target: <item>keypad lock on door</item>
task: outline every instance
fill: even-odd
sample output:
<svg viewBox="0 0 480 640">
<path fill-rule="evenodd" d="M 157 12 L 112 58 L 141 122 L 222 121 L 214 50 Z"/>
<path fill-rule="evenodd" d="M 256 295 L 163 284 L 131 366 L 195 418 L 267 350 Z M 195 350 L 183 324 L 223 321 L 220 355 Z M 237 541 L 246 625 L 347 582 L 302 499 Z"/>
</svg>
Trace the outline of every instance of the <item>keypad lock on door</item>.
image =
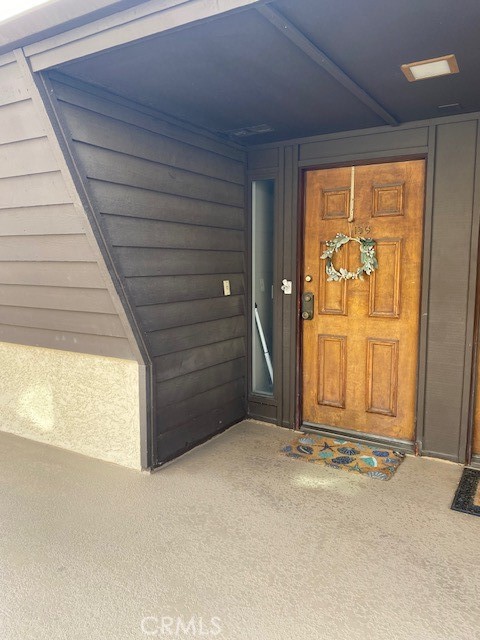
<svg viewBox="0 0 480 640">
<path fill-rule="evenodd" d="M 314 311 L 314 294 L 311 292 L 305 292 L 302 294 L 301 309 L 301 317 L 305 320 L 309 320 L 313 319 Z"/>
</svg>

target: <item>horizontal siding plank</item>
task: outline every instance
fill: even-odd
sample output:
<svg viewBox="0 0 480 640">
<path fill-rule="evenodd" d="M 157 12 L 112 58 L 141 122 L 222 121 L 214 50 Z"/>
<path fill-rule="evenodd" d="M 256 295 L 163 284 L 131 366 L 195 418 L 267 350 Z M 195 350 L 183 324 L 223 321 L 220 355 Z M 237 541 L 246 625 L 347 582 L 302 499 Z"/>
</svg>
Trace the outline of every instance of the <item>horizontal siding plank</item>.
<svg viewBox="0 0 480 640">
<path fill-rule="evenodd" d="M 7 178 L 0 179 L 0 210 L 8 208 L 16 208 L 43 205 L 65 204 L 71 202 L 71 198 L 68 193 L 63 177 L 59 171 L 56 171 L 48 173 Z"/>
<path fill-rule="evenodd" d="M 161 418 L 158 423 L 159 431 L 163 433 L 192 422 L 193 419 L 206 414 L 214 407 L 221 406 L 236 399 L 245 397 L 245 381 L 243 377 L 236 380 L 224 383 L 214 388 L 189 398 L 176 404 L 169 405 L 167 411 L 162 412 Z"/>
<path fill-rule="evenodd" d="M 153 357 L 160 356 L 179 351 L 183 351 L 197 347 L 237 338 L 244 336 L 246 332 L 245 319 L 242 315 L 213 321 L 180 327 L 176 327 L 159 331 L 152 332 L 148 334 L 148 341 L 150 345 Z"/>
<path fill-rule="evenodd" d="M 0 179 L 7 177 L 28 175 L 56 171 L 58 168 L 58 164 L 53 154 L 46 136 L 29 140 L 24 140 L 16 142 L 0 145 Z"/>
<path fill-rule="evenodd" d="M 230 280 L 231 296 L 243 295 L 245 291 L 244 278 L 243 274 L 220 273 L 213 275 L 190 275 L 187 279 L 183 276 L 169 276 L 126 278 L 126 284 L 135 305 L 144 305 L 207 299 L 213 299 L 223 296 L 223 280 Z"/>
<path fill-rule="evenodd" d="M 133 103 L 131 107 L 123 105 L 114 99 L 108 99 L 87 91 L 81 90 L 54 79 L 52 83 L 57 98 L 63 102 L 90 110 L 96 113 L 104 115 L 183 142 L 197 146 L 244 163 L 246 155 L 244 151 L 228 144 L 188 130 L 162 119 L 160 112 L 157 117 L 142 112 L 134 108 Z"/>
<path fill-rule="evenodd" d="M 75 147 L 78 157 L 87 177 L 114 183 L 134 186 L 158 192 L 187 196 L 207 201 L 241 207 L 244 205 L 244 190 L 243 186 L 175 168 L 92 146 L 81 143 L 77 143 Z"/>
<path fill-rule="evenodd" d="M 149 247 L 183 249 L 219 250 L 244 251 L 244 233 L 240 231 L 227 229 L 216 229 L 214 233 L 210 228 L 206 228 L 169 222 L 111 216 L 104 216 L 104 223 L 109 235 L 110 240 L 113 246 L 133 247 Z"/>
<path fill-rule="evenodd" d="M 21 70 L 19 66 L 15 61 L 0 67 L 0 105 L 4 105 L 13 103 L 28 99 L 29 95 L 28 89 L 23 78 Z"/>
<path fill-rule="evenodd" d="M 105 284 L 98 265 L 92 262 L 37 262 L 33 263 L 28 261 L 22 262 L 0 261 L 0 282 L 8 284 L 62 287 L 105 288 Z"/>
<path fill-rule="evenodd" d="M 116 315 L 59 310 L 6 306 L 0 305 L 0 324 L 72 332 L 91 334 L 102 336 L 125 337 L 125 331 L 119 319 Z"/>
<path fill-rule="evenodd" d="M 185 275 L 203 273 L 243 273 L 244 263 L 243 253 L 238 252 L 173 250 L 165 249 L 119 247 L 114 250 L 119 263 L 122 267 L 126 276 Z"/>
<path fill-rule="evenodd" d="M 239 184 L 244 184 L 244 164 L 186 143 L 153 133 L 139 127 L 74 106 L 65 104 L 62 109 L 74 141 L 81 142 L 166 165 L 195 172 L 201 167 L 203 174 L 212 177 Z"/>
<path fill-rule="evenodd" d="M 155 358 L 156 374 L 157 382 L 179 377 L 192 372 L 202 370 L 228 361 L 246 356 L 245 338 L 237 338 L 235 339 L 194 348 L 189 350 L 166 355 Z"/>
<path fill-rule="evenodd" d="M 179 428 L 170 431 L 166 433 L 161 433 L 157 439 L 157 454 L 158 462 L 162 462 L 167 461 L 226 428 L 242 420 L 246 416 L 244 398 L 237 398 L 232 401 L 217 407 L 205 414 L 194 419 L 189 423 Z M 161 423 L 162 415 L 159 418 L 159 425 L 161 428 Z"/>
<path fill-rule="evenodd" d="M 300 144 L 299 156 L 300 161 L 309 160 L 317 160 L 325 158 L 362 153 L 388 151 L 394 152 L 403 149 L 422 147 L 428 147 L 428 127 L 419 127 L 406 130 L 401 130 L 365 135 L 354 135 L 335 139 L 321 140 Z"/>
<path fill-rule="evenodd" d="M 8 143 L 32 138 L 43 137 L 45 134 L 45 130 L 39 119 L 32 100 L 28 99 L 20 102 L 0 106 L 0 144 Z"/>
<path fill-rule="evenodd" d="M 91 179 L 89 183 L 93 201 L 100 213 L 144 218 L 205 226 L 237 229 L 242 230 L 245 225 L 243 208 L 202 201 L 175 195 L 159 193 L 136 187 L 101 182 Z"/>
<path fill-rule="evenodd" d="M 137 308 L 138 315 L 146 332 L 184 326 L 242 315 L 244 311 L 244 302 L 242 296 L 228 296 L 221 298 L 209 299 L 143 306 Z M 0 301 L 1 299 L 1 286 L 0 289 Z"/>
<path fill-rule="evenodd" d="M 35 328 L 0 324 L 0 341 L 69 351 L 109 357 L 114 357 L 135 360 L 134 356 L 127 339 L 70 332 L 61 332 Z"/>
<path fill-rule="evenodd" d="M 82 220 L 72 204 L 64 204 L 62 205 L 50 205 L 35 207 L 17 208 L 0 210 L 0 236 L 8 236 L 23 235 L 28 236 L 43 235 L 59 235 L 82 234 L 84 231 Z"/>
<path fill-rule="evenodd" d="M 116 310 L 112 302 L 109 292 L 105 289 L 91 289 L 70 287 L 32 286 L 5 284 L 0 284 L 0 305 L 23 307 L 66 310 L 72 311 L 95 312 L 105 314 L 116 314 Z"/>
<path fill-rule="evenodd" d="M 66 262 L 91 261 L 92 250 L 85 236 L 81 235 L 53 235 L 49 236 L 18 236 L 0 237 L 0 262 L 5 261 L 20 261 L 24 262 L 47 261 L 59 261 Z"/>
<path fill-rule="evenodd" d="M 0 67 L 16 62 L 15 54 L 11 50 L 10 52 L 0 55 Z"/>
<path fill-rule="evenodd" d="M 156 385 L 156 399 L 158 406 L 166 407 L 171 404 L 176 403 L 203 392 L 217 387 L 225 383 L 242 377 L 246 377 L 246 358 L 238 358 L 200 371 L 196 371 L 186 375 L 161 382 Z"/>
</svg>

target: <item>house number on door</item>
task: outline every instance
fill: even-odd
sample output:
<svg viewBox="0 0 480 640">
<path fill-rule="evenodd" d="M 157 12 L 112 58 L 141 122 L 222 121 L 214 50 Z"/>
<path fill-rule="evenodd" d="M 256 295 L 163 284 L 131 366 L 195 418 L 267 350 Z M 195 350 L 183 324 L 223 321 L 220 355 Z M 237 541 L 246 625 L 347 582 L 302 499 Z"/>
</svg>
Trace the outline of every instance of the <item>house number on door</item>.
<svg viewBox="0 0 480 640">
<path fill-rule="evenodd" d="M 361 236 L 364 234 L 368 234 L 371 232 L 371 228 L 372 227 L 368 226 L 363 227 L 363 226 L 356 225 L 354 228 L 354 235 L 357 236 Z"/>
</svg>

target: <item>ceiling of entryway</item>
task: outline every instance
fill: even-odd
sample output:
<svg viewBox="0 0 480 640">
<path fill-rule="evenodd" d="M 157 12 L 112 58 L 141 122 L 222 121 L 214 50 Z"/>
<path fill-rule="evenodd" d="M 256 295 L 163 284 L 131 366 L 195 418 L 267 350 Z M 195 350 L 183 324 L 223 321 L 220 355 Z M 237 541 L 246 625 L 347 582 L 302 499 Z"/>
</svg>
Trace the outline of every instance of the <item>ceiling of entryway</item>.
<svg viewBox="0 0 480 640">
<path fill-rule="evenodd" d="M 329 74 L 254 7 L 221 18 L 138 42 L 63 66 L 61 71 L 210 130 L 223 132 L 263 124 L 273 127 L 273 132 L 253 135 L 241 141 L 248 144 L 382 125 L 389 122 Z M 476 0 L 460 0 L 454 4 L 445 0 L 403 0 L 397 3 L 378 0 L 278 0 L 268 5 L 298 29 L 319 51 L 324 53 L 392 119 L 402 122 L 480 110 L 480 85 L 478 78 L 480 51 L 478 36 L 480 29 L 480 3 Z M 456 55 L 460 70 L 458 74 L 409 83 L 399 68 L 402 64 L 452 53 Z"/>
</svg>

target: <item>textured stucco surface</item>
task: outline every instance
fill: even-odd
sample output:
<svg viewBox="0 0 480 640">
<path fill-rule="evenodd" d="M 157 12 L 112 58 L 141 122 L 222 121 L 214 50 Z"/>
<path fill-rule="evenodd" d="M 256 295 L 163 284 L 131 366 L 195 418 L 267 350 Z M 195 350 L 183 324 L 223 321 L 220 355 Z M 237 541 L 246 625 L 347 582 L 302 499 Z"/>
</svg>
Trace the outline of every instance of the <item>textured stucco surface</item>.
<svg viewBox="0 0 480 640">
<path fill-rule="evenodd" d="M 479 518 L 449 510 L 462 468 L 449 462 L 408 457 L 389 483 L 280 456 L 279 447 L 293 438 L 291 431 L 246 421 L 153 474 L 143 474 L 0 433 L 0 612 L 2 640 L 55 640 L 59 639 L 94 640 L 213 637 L 230 640 L 471 640 L 479 637 L 480 549 Z M 149 616 L 147 631 L 158 631 L 156 620 L 179 616 L 184 620 L 217 617 L 221 619 L 221 635 L 142 634 L 141 620 Z"/>
<path fill-rule="evenodd" d="M 0 430 L 18 435 L 133 468 L 140 468 L 140 429 L 138 365 L 130 361 L 6 343 L 0 343 Z"/>
</svg>

